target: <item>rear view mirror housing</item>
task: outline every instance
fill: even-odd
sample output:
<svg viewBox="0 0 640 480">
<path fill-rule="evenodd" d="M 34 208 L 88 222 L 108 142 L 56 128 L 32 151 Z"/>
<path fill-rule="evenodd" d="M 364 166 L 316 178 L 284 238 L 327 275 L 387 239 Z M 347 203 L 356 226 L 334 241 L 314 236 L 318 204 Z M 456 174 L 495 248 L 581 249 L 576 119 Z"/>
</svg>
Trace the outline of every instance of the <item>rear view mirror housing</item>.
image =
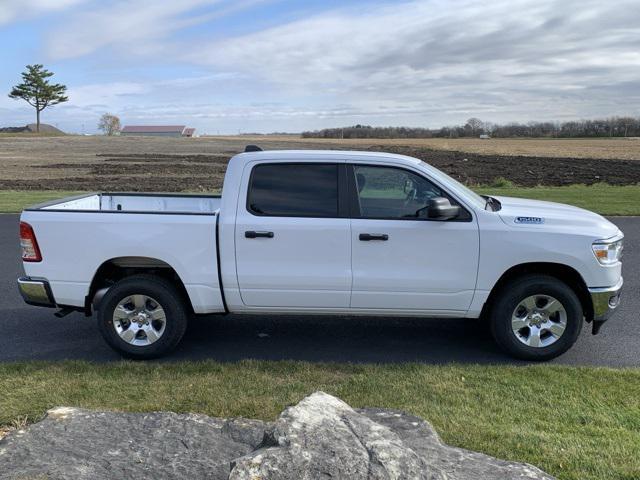
<svg viewBox="0 0 640 480">
<path fill-rule="evenodd" d="M 452 205 L 449 199 L 444 197 L 434 197 L 429 200 L 426 210 L 427 216 L 429 219 L 440 220 L 449 220 L 458 217 L 460 213 L 460 207 L 456 205 Z"/>
</svg>

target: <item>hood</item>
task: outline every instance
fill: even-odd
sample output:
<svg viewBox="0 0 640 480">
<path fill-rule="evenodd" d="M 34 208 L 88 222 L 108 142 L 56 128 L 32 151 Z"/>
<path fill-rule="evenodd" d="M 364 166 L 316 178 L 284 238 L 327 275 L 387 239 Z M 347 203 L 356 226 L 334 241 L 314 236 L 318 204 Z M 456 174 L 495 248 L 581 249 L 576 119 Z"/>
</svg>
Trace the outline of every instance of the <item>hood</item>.
<svg viewBox="0 0 640 480">
<path fill-rule="evenodd" d="M 510 226 L 523 228 L 568 230 L 573 233 L 591 235 L 596 239 L 603 239 L 612 237 L 620 233 L 619 228 L 603 217 L 590 211 L 569 205 L 545 201 L 508 197 L 494 197 L 501 203 L 502 209 L 497 212 L 503 222 Z"/>
</svg>

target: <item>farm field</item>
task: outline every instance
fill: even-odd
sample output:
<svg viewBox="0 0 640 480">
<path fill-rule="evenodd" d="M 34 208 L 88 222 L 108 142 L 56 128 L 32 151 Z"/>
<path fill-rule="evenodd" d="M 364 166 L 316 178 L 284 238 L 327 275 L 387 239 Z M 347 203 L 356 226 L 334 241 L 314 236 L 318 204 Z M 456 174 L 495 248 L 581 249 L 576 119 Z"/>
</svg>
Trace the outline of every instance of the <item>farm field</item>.
<svg viewBox="0 0 640 480">
<path fill-rule="evenodd" d="M 635 185 L 640 183 L 640 140 L 622 139 L 601 139 L 565 140 L 497 139 L 485 140 L 473 139 L 331 140 L 303 139 L 293 136 L 175 138 L 78 136 L 48 137 L 2 136 L 0 140 L 0 190 L 36 190 L 191 191 L 210 191 L 220 189 L 228 158 L 243 150 L 246 144 L 255 143 L 266 149 L 303 149 L 318 148 L 386 151 L 415 156 L 424 160 L 469 185 L 491 185 L 498 178 L 504 178 L 519 186 L 560 186 L 574 184 L 608 183 L 614 185 Z"/>
<path fill-rule="evenodd" d="M 284 136 L 269 136 L 268 138 L 281 142 L 288 142 L 299 145 L 310 144 L 322 144 L 350 148 L 361 148 L 366 149 L 374 144 L 387 147 L 404 146 L 449 151 L 455 151 L 488 155 L 513 156 L 532 156 L 552 158 L 561 158 L 565 157 L 640 160 L 640 138 L 635 137 L 623 138 L 590 138 L 568 139 L 543 138 L 533 139 L 510 139 L 498 138 L 486 140 L 477 138 L 463 138 L 453 139 L 441 138 L 419 139 L 332 139 L 300 138 L 296 136 Z M 241 138 L 245 140 L 250 139 L 254 142 L 260 142 L 261 136 L 219 137 L 229 139 Z"/>
</svg>

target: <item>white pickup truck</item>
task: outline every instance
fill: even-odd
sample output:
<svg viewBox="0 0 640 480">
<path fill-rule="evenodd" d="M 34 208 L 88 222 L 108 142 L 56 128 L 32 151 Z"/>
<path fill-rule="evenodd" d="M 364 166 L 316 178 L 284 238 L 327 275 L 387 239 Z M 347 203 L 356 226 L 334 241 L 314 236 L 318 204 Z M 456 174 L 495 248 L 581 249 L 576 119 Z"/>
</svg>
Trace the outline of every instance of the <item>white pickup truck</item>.
<svg viewBox="0 0 640 480">
<path fill-rule="evenodd" d="M 568 350 L 577 339 L 584 321 L 591 322 L 594 335 L 620 302 L 622 231 L 601 216 L 575 207 L 550 202 L 480 196 L 442 172 L 415 158 L 383 153 L 343 151 L 252 151 L 234 156 L 228 164 L 222 195 L 142 194 L 95 193 L 27 208 L 21 215 L 20 236 L 26 277 L 18 279 L 19 289 L 28 304 L 60 308 L 59 317 L 77 309 L 89 316 L 96 312 L 98 328 L 111 347 L 131 358 L 152 358 L 168 353 L 181 341 L 190 315 L 237 313 L 414 316 L 446 318 L 468 317 L 487 324 L 500 346 L 519 359 L 548 360 Z"/>
</svg>

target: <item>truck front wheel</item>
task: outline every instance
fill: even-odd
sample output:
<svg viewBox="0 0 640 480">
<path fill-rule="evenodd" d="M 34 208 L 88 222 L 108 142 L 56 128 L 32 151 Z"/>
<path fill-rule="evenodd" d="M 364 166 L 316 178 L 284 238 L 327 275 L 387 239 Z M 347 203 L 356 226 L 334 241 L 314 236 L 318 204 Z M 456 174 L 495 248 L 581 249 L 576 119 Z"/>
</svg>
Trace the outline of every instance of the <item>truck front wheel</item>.
<svg viewBox="0 0 640 480">
<path fill-rule="evenodd" d="M 147 359 L 154 358 L 167 354 L 175 348 L 182 338 L 186 330 L 188 315 L 181 295 L 170 283 L 162 278 L 151 275 L 136 275 L 121 280 L 108 290 L 99 305 L 97 317 L 98 327 L 106 342 L 123 356 L 136 359 Z"/>
<path fill-rule="evenodd" d="M 527 275 L 507 284 L 499 293 L 491 311 L 490 321 L 492 333 L 497 343 L 510 354 L 520 359 L 541 361 L 555 358 L 568 350 L 576 341 L 581 331 L 583 320 L 583 312 L 581 304 L 576 294 L 568 285 L 554 277 L 545 275 Z"/>
</svg>

